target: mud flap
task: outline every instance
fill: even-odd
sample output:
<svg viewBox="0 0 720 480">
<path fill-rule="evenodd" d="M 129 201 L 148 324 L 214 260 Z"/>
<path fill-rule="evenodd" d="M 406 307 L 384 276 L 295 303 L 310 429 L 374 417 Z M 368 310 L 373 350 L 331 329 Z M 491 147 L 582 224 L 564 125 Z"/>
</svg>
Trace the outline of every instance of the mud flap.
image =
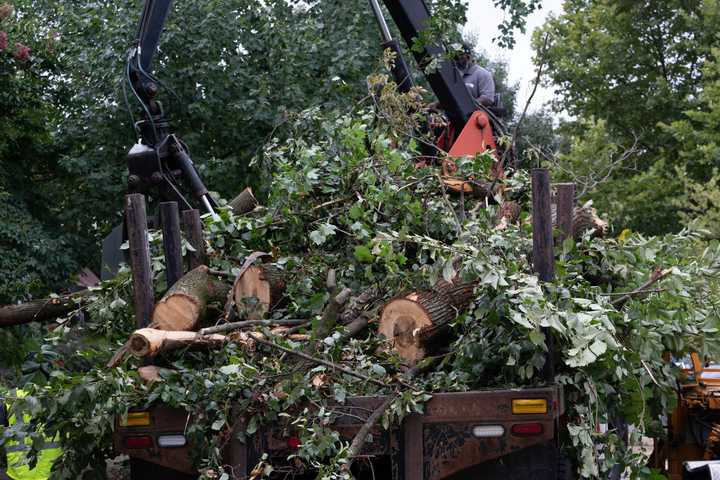
<svg viewBox="0 0 720 480">
<path fill-rule="evenodd" d="M 720 460 L 716 460 L 714 461 L 696 461 L 686 462 L 684 465 L 683 480 L 720 480 Z"/>
</svg>

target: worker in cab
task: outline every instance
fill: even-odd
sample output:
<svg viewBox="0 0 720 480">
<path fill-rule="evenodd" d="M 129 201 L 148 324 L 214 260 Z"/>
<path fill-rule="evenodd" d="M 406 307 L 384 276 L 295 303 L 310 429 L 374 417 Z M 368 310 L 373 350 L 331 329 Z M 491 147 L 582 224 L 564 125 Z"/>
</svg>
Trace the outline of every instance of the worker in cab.
<svg viewBox="0 0 720 480">
<path fill-rule="evenodd" d="M 43 448 L 39 453 L 37 462 L 34 468 L 30 469 L 27 463 L 26 454 L 30 449 L 30 439 L 21 442 L 11 441 L 6 442 L 4 446 L 0 448 L 0 480 L 45 480 L 50 478 L 51 468 L 54 461 L 61 453 L 59 446 L 53 439 L 46 438 Z M 0 426 L 6 428 L 21 424 L 30 420 L 29 414 L 18 419 L 15 415 L 10 413 L 7 405 L 3 399 L 0 403 Z M 17 389 L 16 394 L 18 398 L 24 397 L 26 393 Z"/>
<path fill-rule="evenodd" d="M 486 69 L 476 64 L 473 57 L 473 51 L 470 45 L 463 43 L 458 49 L 455 59 L 455 64 L 460 72 L 462 73 L 464 82 L 470 93 L 478 104 L 488 107 L 495 105 L 495 84 L 492 73 Z"/>
</svg>

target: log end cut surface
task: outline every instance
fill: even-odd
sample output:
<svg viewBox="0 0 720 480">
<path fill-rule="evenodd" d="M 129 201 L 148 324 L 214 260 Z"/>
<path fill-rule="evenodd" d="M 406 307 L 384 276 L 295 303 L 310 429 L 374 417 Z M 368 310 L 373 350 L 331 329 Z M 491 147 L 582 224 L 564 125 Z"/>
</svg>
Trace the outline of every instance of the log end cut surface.
<svg viewBox="0 0 720 480">
<path fill-rule="evenodd" d="M 265 278 L 264 272 L 260 267 L 252 266 L 241 277 L 236 284 L 235 291 L 235 302 L 240 308 L 244 308 L 248 311 L 247 318 L 252 320 L 262 318 L 270 309 L 273 303 L 271 284 Z"/>
<path fill-rule="evenodd" d="M 409 298 L 391 300 L 383 310 L 379 324 L 379 333 L 383 334 L 390 342 L 399 355 L 413 364 L 425 356 L 425 350 L 421 345 L 419 333 L 425 328 L 433 325 L 429 314 L 423 306 Z"/>
<path fill-rule="evenodd" d="M 151 340 L 142 334 L 150 329 L 142 329 L 131 336 L 129 343 L 129 351 L 134 355 L 138 357 L 142 357 L 146 356 L 150 354 L 152 349 Z M 159 340 L 160 345 L 162 342 L 162 337 Z M 150 335 L 155 337 L 151 331 Z"/>
<path fill-rule="evenodd" d="M 193 297 L 182 293 L 177 293 L 160 300 L 154 310 L 152 317 L 155 328 L 162 330 L 176 331 L 181 330 L 193 330 L 200 314 L 201 307 Z"/>
</svg>

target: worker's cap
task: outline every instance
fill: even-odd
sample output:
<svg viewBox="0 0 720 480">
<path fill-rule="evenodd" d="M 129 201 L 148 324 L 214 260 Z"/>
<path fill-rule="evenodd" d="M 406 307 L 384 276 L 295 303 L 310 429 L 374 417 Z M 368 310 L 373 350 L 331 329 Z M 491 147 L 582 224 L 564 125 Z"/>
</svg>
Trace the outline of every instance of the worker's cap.
<svg viewBox="0 0 720 480">
<path fill-rule="evenodd" d="M 473 46 L 469 43 L 465 41 L 460 42 L 452 44 L 451 47 L 455 55 L 459 55 L 464 54 L 472 55 L 474 51 Z"/>
</svg>

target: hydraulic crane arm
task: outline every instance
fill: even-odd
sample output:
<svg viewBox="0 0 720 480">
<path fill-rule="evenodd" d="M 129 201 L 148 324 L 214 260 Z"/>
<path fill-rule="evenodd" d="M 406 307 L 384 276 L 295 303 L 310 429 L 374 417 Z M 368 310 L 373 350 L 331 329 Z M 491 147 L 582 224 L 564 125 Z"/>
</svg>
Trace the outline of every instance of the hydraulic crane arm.
<svg viewBox="0 0 720 480">
<path fill-rule="evenodd" d="M 398 41 L 393 38 L 389 29 L 377 0 L 369 0 L 372 9 L 380 29 L 382 40 L 382 50 L 389 49 L 396 54 L 392 71 L 396 83 L 400 92 L 407 93 L 413 85 L 412 78 L 409 70 L 405 61 Z"/>
<path fill-rule="evenodd" d="M 436 71 L 424 72 L 424 67 L 435 57 L 444 54 L 444 50 L 436 45 L 426 45 L 419 51 L 412 48 L 416 39 L 427 25 L 430 18 L 430 13 L 424 0 L 383 0 L 393 20 L 397 26 L 404 40 L 413 52 L 417 62 L 423 70 L 430 85 L 457 132 L 462 130 L 471 116 L 477 109 L 476 103 L 468 91 L 461 74 L 454 66 L 451 61 L 442 61 Z"/>
<path fill-rule="evenodd" d="M 163 200 L 178 200 L 185 209 L 191 206 L 181 193 L 176 181 L 181 180 L 189 187 L 195 197 L 199 199 L 207 211 L 214 214 L 215 203 L 201 179 L 191 160 L 186 146 L 177 136 L 172 133 L 161 104 L 156 98 L 159 92 L 158 82 L 150 72 L 153 59 L 157 52 L 161 34 L 172 4 L 172 0 L 146 0 L 138 30 L 136 44 L 129 54 L 127 68 L 129 85 L 142 107 L 142 119 L 134 125 L 141 141 L 128 153 L 129 184 L 130 190 L 143 191 L 152 186 L 159 187 Z"/>
<path fill-rule="evenodd" d="M 173 0 L 148 0 L 145 4 L 138 31 L 137 45 L 139 53 L 139 65 L 142 70 L 149 72 L 153 58 L 157 50 L 161 33 Z"/>
</svg>

